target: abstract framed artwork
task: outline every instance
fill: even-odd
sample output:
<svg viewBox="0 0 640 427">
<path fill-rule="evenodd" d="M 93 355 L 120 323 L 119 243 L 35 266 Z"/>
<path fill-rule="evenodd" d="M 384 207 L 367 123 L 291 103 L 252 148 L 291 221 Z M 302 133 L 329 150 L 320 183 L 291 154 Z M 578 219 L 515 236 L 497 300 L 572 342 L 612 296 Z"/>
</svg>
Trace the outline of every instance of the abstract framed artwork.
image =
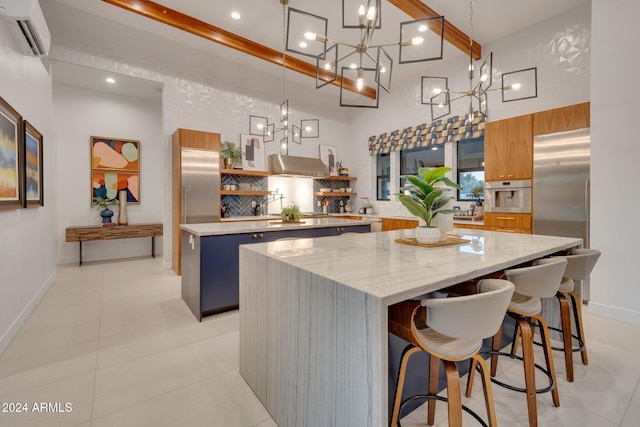
<svg viewBox="0 0 640 427">
<path fill-rule="evenodd" d="M 243 153 L 242 165 L 244 170 L 262 171 L 266 171 L 265 162 L 265 154 L 263 137 L 249 134 L 240 134 L 240 147 Z"/>
<path fill-rule="evenodd" d="M 106 199 L 117 199 L 119 190 L 127 190 L 127 204 L 140 204 L 140 181 L 139 172 L 131 172 L 102 171 L 94 170 L 91 173 L 91 182 L 92 186 L 91 191 L 92 199 L 98 197 Z"/>
<path fill-rule="evenodd" d="M 25 207 L 40 206 L 44 206 L 43 191 L 43 137 L 41 133 L 27 121 L 24 121 L 24 154 L 25 160 L 24 181 L 24 201 Z"/>
<path fill-rule="evenodd" d="M 327 170 L 331 176 L 337 176 L 338 174 L 336 166 L 337 156 L 337 150 L 335 146 L 324 145 L 320 144 L 319 146 L 320 156 L 321 161 L 323 162 Z"/>
<path fill-rule="evenodd" d="M 0 210 L 4 210 L 17 209 L 23 207 L 23 190 L 22 167 L 23 149 L 21 141 L 22 137 L 21 126 L 22 128 L 22 116 L 14 109 L 0 96 Z"/>
<path fill-rule="evenodd" d="M 140 172 L 140 141 L 134 140 L 120 139 L 103 137 L 91 136 L 91 169 L 123 171 L 124 172 Z"/>
</svg>

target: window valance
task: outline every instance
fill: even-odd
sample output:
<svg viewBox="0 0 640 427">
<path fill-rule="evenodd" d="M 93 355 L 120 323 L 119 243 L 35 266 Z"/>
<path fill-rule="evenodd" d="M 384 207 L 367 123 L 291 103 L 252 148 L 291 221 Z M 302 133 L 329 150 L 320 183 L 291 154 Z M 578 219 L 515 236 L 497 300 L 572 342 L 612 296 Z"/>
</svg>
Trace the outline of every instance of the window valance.
<svg viewBox="0 0 640 427">
<path fill-rule="evenodd" d="M 435 121 L 430 124 L 425 123 L 414 126 L 396 130 L 369 138 L 369 152 L 372 156 L 381 153 L 385 154 L 394 151 L 408 150 L 433 145 L 441 145 L 447 142 L 452 142 L 481 137 L 484 135 L 484 128 L 487 117 L 477 112 L 473 121 L 469 121 L 466 115 L 461 118 L 458 115 L 447 119 L 442 119 Z"/>
</svg>

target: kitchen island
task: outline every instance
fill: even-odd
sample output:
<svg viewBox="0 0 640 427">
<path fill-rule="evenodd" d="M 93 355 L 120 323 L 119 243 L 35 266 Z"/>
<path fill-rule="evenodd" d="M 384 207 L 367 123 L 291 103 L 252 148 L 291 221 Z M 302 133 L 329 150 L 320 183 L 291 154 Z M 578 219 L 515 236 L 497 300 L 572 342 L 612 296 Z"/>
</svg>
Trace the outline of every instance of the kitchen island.
<svg viewBox="0 0 640 427">
<path fill-rule="evenodd" d="M 240 373 L 280 427 L 329 426 L 383 426 L 388 424 L 388 313 L 390 305 L 567 249 L 582 245 L 582 239 L 459 229 L 470 242 L 464 245 L 427 248 L 397 243 L 394 239 L 415 236 L 415 230 L 404 230 L 329 238 L 266 243 L 240 247 L 240 262 L 247 267 L 240 272 Z"/>
<path fill-rule="evenodd" d="M 241 221 L 221 223 L 181 224 L 181 261 L 182 265 L 181 294 L 184 301 L 199 321 L 204 316 L 238 308 L 239 288 L 239 274 L 240 266 L 238 249 L 240 245 L 272 241 L 284 238 L 295 238 L 335 236 L 345 233 L 365 233 L 370 231 L 370 221 L 329 218 L 303 218 L 299 223 L 285 223 L 274 218 L 269 220 L 245 222 Z"/>
</svg>

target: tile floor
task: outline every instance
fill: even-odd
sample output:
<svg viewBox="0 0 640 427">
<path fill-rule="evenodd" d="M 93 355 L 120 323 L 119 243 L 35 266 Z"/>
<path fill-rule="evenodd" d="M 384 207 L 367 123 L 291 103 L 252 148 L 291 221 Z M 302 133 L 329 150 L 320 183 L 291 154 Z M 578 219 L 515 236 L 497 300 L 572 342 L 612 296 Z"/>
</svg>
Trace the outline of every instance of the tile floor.
<svg viewBox="0 0 640 427">
<path fill-rule="evenodd" d="M 72 265 L 59 266 L 56 281 L 0 359 L 0 403 L 28 403 L 29 413 L 0 413 L 0 426 L 177 426 L 272 427 L 276 425 L 238 373 L 238 311 L 209 317 L 199 324 L 180 298 L 180 279 L 163 268 L 159 259 L 137 259 L 132 261 L 88 263 L 80 267 Z M 539 424 L 543 426 L 640 426 L 640 354 L 639 327 L 585 315 L 591 360 L 588 368 L 576 363 L 576 382 L 568 383 L 564 378 L 564 368 L 560 353 L 555 355 L 561 402 L 559 409 L 552 406 L 550 395 L 538 396 Z M 525 396 L 494 387 L 499 424 L 505 426 L 526 426 Z M 518 382 L 522 376 L 520 368 L 508 359 L 500 360 L 499 376 Z M 463 402 L 484 415 L 481 387 L 477 381 L 473 396 Z M 420 408 L 404 418 L 403 427 L 424 425 L 424 411 Z M 62 411 L 33 413 L 33 404 L 41 402 L 61 405 Z M 447 426 L 445 405 L 438 403 L 436 425 Z M 64 412 L 64 403 L 71 403 L 71 411 Z M 465 418 L 465 425 L 475 425 Z"/>
</svg>

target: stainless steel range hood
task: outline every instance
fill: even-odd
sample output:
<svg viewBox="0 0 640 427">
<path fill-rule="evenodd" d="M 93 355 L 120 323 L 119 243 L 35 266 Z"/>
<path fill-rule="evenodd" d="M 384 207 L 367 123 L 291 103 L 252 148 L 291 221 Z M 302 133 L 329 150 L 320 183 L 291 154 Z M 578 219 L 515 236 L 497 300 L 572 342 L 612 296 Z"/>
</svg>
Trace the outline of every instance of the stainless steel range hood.
<svg viewBox="0 0 640 427">
<path fill-rule="evenodd" d="M 270 172 L 274 174 L 321 177 L 329 176 L 327 169 L 323 162 L 317 158 L 312 158 L 292 156 L 281 156 L 276 154 L 268 155 L 268 167 Z"/>
</svg>

